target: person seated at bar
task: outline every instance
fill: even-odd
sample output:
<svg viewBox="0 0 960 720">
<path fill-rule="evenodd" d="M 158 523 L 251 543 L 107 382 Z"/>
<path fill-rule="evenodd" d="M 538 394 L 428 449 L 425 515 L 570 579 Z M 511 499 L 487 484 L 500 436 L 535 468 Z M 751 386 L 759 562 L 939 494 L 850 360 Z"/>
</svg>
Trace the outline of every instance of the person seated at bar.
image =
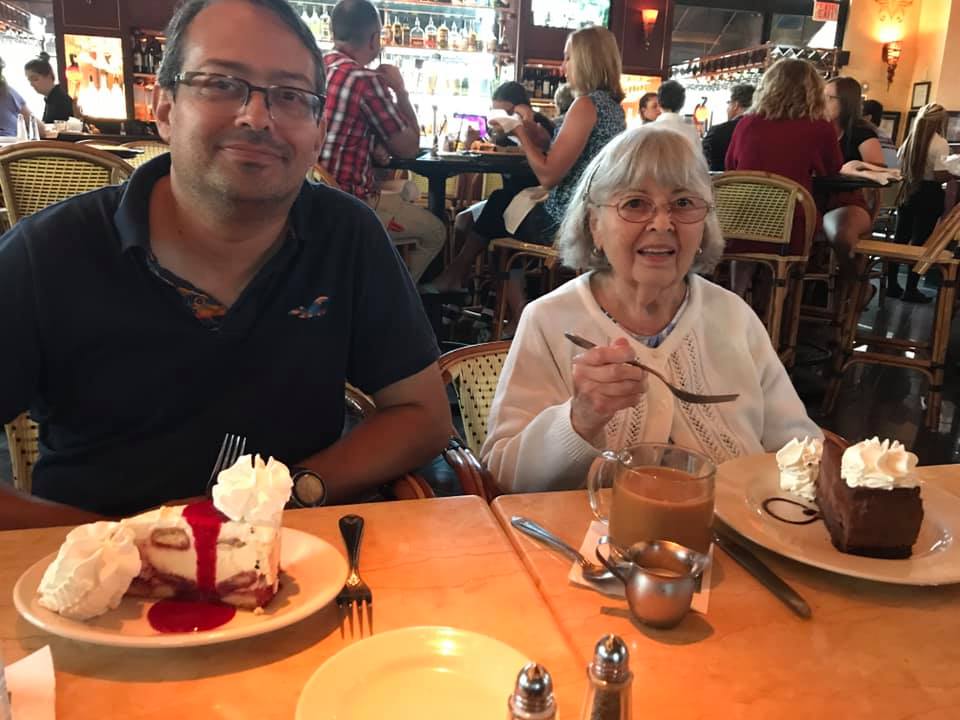
<svg viewBox="0 0 960 720">
<path fill-rule="evenodd" d="M 747 84 L 739 84 L 732 87 L 727 105 L 727 122 L 716 124 L 709 130 L 703 140 L 703 149 L 710 170 L 719 172 L 725 170 L 725 160 L 726 152 L 737 124 L 745 112 L 749 110 L 752 104 L 755 88 Z"/>
<path fill-rule="evenodd" d="M 342 191 L 304 182 L 323 142 L 323 58 L 308 28 L 285 0 L 187 0 L 171 20 L 153 102 L 158 129 L 171 151 L 139 167 L 127 184 L 80 195 L 22 220 L 0 242 L 0 314 L 6 349 L 0 356 L 0 423 L 27 411 L 40 425 L 41 454 L 33 472 L 33 498 L 0 485 L 0 527 L 86 522 L 97 515 L 128 515 L 174 499 L 202 495 L 226 431 L 247 437 L 247 449 L 321 475 L 329 502 L 348 500 L 432 458 L 445 444 L 451 416 L 437 365 L 438 349 L 415 288 L 374 212 Z M 342 438 L 345 381 L 373 395 L 379 411 Z"/>
<path fill-rule="evenodd" d="M 474 204 L 457 215 L 454 225 L 455 246 L 460 248 L 456 256 L 432 282 L 421 287 L 421 291 L 447 292 L 457 290 L 463 286 L 476 258 L 485 248 L 492 233 L 496 233 L 503 225 L 503 213 L 517 194 L 524 189 L 538 185 L 538 179 L 531 170 L 502 175 L 503 187 L 493 191 L 487 199 Z M 518 82 L 510 81 L 500 85 L 494 92 L 491 101 L 492 108 L 517 116 L 524 121 L 535 123 L 552 136 L 555 129 L 554 123 L 544 115 L 533 110 L 526 89 Z M 497 139 L 497 144 L 508 147 L 516 145 L 506 136 L 500 135 Z"/>
<path fill-rule="evenodd" d="M 895 242 L 903 244 L 923 245 L 932 233 L 945 209 L 945 196 L 943 184 L 952 178 L 945 165 L 945 159 L 950 153 L 949 145 L 945 137 L 949 115 L 941 104 L 931 103 L 921 108 L 900 151 L 902 182 L 895 238 Z M 905 290 L 899 283 L 899 263 L 887 263 L 888 295 L 906 302 L 926 304 L 933 298 L 918 290 L 919 274 L 909 271 Z"/>
<path fill-rule="evenodd" d="M 824 92 L 826 118 L 835 128 L 844 162 L 861 161 L 880 166 L 886 166 L 883 150 L 874 127 L 862 117 L 862 87 L 854 78 L 842 76 L 827 81 Z M 819 204 L 824 208 L 823 227 L 825 236 L 835 247 L 839 265 L 838 290 L 840 297 L 845 297 L 855 279 L 856 269 L 853 257 L 858 239 L 871 233 L 874 213 L 869 206 L 864 190 L 832 192 L 826 198 L 818 198 Z"/>
<path fill-rule="evenodd" d="M 52 123 L 56 121 L 65 121 L 76 114 L 73 101 L 60 84 L 56 83 L 54 72 L 47 53 L 42 53 L 37 57 L 27 62 L 24 67 L 26 77 L 32 88 L 44 97 L 45 104 L 43 118 L 43 123 Z"/>
<path fill-rule="evenodd" d="M 686 91 L 683 85 L 675 80 L 669 80 L 661 84 L 658 90 L 658 101 L 661 112 L 656 118 L 655 122 L 660 123 L 680 133 L 689 139 L 697 149 L 701 147 L 701 138 L 696 128 L 693 124 L 686 122 L 680 114 L 685 104 Z"/>
<path fill-rule="evenodd" d="M 319 161 L 333 176 L 341 189 L 361 199 L 373 208 L 392 238 L 397 241 L 415 239 L 417 244 L 407 257 L 411 276 L 418 281 L 433 259 L 442 249 L 447 237 L 445 224 L 428 210 L 404 199 L 399 192 L 381 191 L 376 185 L 372 164 L 374 149 L 380 145 L 391 155 L 402 158 L 413 158 L 418 154 L 420 133 L 418 120 L 399 70 L 394 65 L 380 64 L 375 71 L 365 67 L 379 57 L 381 46 L 381 23 L 377 9 L 367 0 L 342 0 L 333 7 L 330 20 L 335 49 L 325 55 L 328 100 L 325 111 L 327 133 Z"/>
<path fill-rule="evenodd" d="M 745 114 L 735 128 L 725 159 L 726 170 L 756 170 L 778 174 L 796 182 L 813 194 L 813 176 L 837 175 L 843 163 L 836 131 L 832 123 L 825 119 L 824 83 L 815 67 L 805 60 L 784 58 L 771 65 L 764 74 L 750 113 Z M 742 295 L 751 284 L 754 268 L 748 264 L 736 263 L 732 271 L 734 291 Z M 789 253 L 800 253 L 803 235 L 802 222 L 798 208 Z M 760 311 L 764 309 L 769 299 L 769 287 L 762 284 L 754 287 L 755 303 Z M 738 241 L 736 249 L 743 252 L 767 251 L 768 245 Z"/>
<path fill-rule="evenodd" d="M 18 128 L 17 116 L 21 116 L 28 121 L 32 115 L 25 101 L 19 94 L 6 80 L 2 74 L 6 64 L 0 57 L 0 136 L 16 137 Z"/>
<path fill-rule="evenodd" d="M 648 92 L 641 97 L 639 103 L 639 108 L 642 124 L 647 124 L 655 121 L 662 111 L 659 104 L 658 95 L 656 92 Z"/>
<path fill-rule="evenodd" d="M 528 305 L 500 375 L 481 456 L 504 491 L 525 492 L 583 487 L 590 464 L 605 449 L 618 450 L 639 442 L 670 442 L 700 451 L 718 463 L 740 455 L 776 450 L 794 437 L 823 436 L 807 414 L 758 317 L 741 298 L 701 277 L 721 259 L 724 238 L 713 210 L 712 184 L 703 154 L 679 134 L 656 124 L 630 130 L 609 143 L 583 173 L 556 240 L 566 266 L 592 269 Z M 739 393 L 737 401 L 714 405 L 696 405 L 679 402 L 660 381 L 626 362 L 634 358 L 658 370 L 673 384 L 702 393 Z M 584 353 L 563 336 L 569 331 L 598 344 Z"/>
<path fill-rule="evenodd" d="M 554 127 L 559 127 L 562 123 L 569 108 L 572 104 L 575 98 L 573 91 L 568 83 L 563 83 L 558 86 L 554 96 L 554 103 L 557 109 L 557 115 L 553 119 Z"/>
</svg>

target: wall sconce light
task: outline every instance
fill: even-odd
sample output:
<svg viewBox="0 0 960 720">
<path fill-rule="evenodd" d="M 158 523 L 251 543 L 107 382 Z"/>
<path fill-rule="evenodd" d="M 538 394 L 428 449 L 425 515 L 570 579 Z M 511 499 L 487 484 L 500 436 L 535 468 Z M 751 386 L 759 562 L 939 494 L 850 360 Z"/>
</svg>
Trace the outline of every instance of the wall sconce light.
<svg viewBox="0 0 960 720">
<path fill-rule="evenodd" d="M 659 16 L 659 10 L 656 8 L 641 9 L 641 16 L 645 47 L 649 48 L 657 20 Z"/>
<path fill-rule="evenodd" d="M 882 48 L 882 60 L 887 64 L 887 78 L 888 90 L 893 80 L 896 68 L 902 53 L 902 48 L 899 41 L 893 41 L 884 44 Z"/>
<path fill-rule="evenodd" d="M 904 12 L 906 8 L 912 5 L 912 0 L 876 0 L 880 7 L 879 16 L 880 22 L 884 24 L 902 23 L 904 19 Z"/>
</svg>

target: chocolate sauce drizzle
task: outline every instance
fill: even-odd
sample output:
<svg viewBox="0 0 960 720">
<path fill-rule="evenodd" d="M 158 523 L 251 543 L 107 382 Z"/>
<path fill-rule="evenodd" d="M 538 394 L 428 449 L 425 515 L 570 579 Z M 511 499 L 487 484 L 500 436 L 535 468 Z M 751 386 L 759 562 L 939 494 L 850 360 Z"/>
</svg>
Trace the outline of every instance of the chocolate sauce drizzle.
<svg viewBox="0 0 960 720">
<path fill-rule="evenodd" d="M 791 524 L 800 525 L 810 524 L 822 519 L 822 515 L 819 510 L 810 507 L 800 502 L 795 501 L 791 499 L 779 497 L 772 497 L 762 501 L 762 507 L 769 515 L 782 522 Z M 808 519 L 802 520 L 795 520 L 778 515 L 770 506 L 777 502 L 785 503 L 796 506 L 802 509 L 802 514 L 808 517 Z"/>
</svg>

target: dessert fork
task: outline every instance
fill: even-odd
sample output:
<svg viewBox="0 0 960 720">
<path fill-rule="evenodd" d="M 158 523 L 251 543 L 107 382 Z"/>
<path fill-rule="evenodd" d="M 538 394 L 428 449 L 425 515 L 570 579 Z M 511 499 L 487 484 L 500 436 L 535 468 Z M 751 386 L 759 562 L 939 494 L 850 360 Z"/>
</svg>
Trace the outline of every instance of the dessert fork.
<svg viewBox="0 0 960 720">
<path fill-rule="evenodd" d="M 234 464 L 240 456 L 244 454 L 246 442 L 246 437 L 235 434 L 227 433 L 224 438 L 214 467 L 207 484 L 206 493 L 207 497 L 211 497 L 213 486 L 216 484 L 218 475 L 221 471 L 230 467 Z"/>
<path fill-rule="evenodd" d="M 335 598 L 337 603 L 341 618 L 341 633 L 345 612 L 349 617 L 352 637 L 354 628 L 353 611 L 355 607 L 361 636 L 363 632 L 363 605 L 366 605 L 368 620 L 368 633 L 372 635 L 372 592 L 359 575 L 359 556 L 364 524 L 363 518 L 353 514 L 348 514 L 339 519 L 339 526 L 347 551 L 349 563 L 349 574 L 344 586 Z"/>
<path fill-rule="evenodd" d="M 693 393 L 674 386 L 661 374 L 657 370 L 645 365 L 634 359 L 624 363 L 643 369 L 665 384 L 672 394 L 682 401 L 693 404 L 712 404 L 729 402 L 739 398 L 738 394 L 709 395 Z M 597 346 L 592 342 L 572 333 L 565 332 L 564 336 L 575 345 L 588 350 Z"/>
</svg>

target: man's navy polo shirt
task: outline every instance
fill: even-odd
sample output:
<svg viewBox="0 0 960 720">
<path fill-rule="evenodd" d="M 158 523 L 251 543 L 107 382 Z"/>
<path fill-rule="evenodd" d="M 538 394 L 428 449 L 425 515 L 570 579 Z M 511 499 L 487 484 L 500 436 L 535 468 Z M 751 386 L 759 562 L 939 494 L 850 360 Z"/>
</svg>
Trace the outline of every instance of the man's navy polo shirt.
<svg viewBox="0 0 960 720">
<path fill-rule="evenodd" d="M 345 380 L 371 393 L 422 370 L 437 359 L 437 345 L 412 281 L 375 214 L 366 205 L 335 189 L 305 183 L 291 211 L 289 238 L 258 273 L 214 330 L 202 324 L 177 290 L 149 268 L 149 198 L 155 182 L 170 172 L 169 154 L 141 166 L 127 184 L 77 196 L 24 220 L 0 240 L 0 328 L 5 342 L 0 357 L 0 421 L 7 422 L 26 409 L 41 424 L 41 458 L 33 471 L 34 494 L 105 514 L 129 514 L 166 501 L 202 493 L 226 431 L 246 435 L 248 449 L 293 465 L 338 440 L 343 426 Z"/>
</svg>

